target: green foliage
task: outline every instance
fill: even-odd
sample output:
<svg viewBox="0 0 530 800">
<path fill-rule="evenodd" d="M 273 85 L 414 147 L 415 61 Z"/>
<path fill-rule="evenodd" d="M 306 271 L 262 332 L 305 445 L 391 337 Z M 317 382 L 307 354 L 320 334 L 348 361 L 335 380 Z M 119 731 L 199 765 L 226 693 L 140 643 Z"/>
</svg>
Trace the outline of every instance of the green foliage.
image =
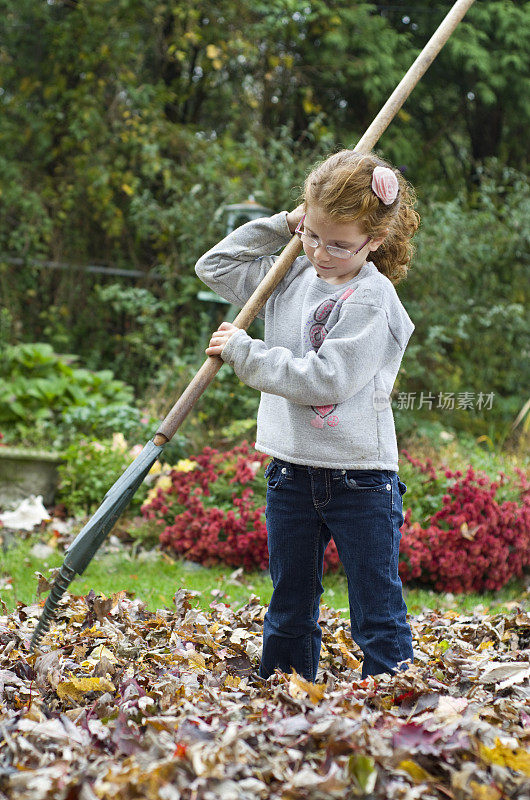
<svg viewBox="0 0 530 800">
<path fill-rule="evenodd" d="M 57 502 L 64 503 L 69 514 L 90 514 L 98 508 L 107 492 L 133 460 L 131 453 L 110 437 L 99 441 L 85 441 L 78 439 L 70 444 L 63 453 L 64 462 L 58 466 L 60 481 L 56 498 Z M 131 501 L 130 508 L 138 511 L 147 494 L 147 486 L 143 483 L 136 492 Z"/>
<path fill-rule="evenodd" d="M 160 527 L 151 520 L 145 520 L 140 517 L 134 517 L 130 522 L 127 528 L 127 534 L 134 542 L 134 550 L 136 551 L 140 548 L 147 550 L 151 550 L 157 547 L 159 543 L 160 533 Z"/>
<path fill-rule="evenodd" d="M 169 353 L 177 351 L 180 345 L 171 312 L 165 308 L 164 303 L 148 289 L 121 285 L 116 282 L 106 285 L 96 285 L 94 291 L 94 300 L 98 305 L 97 322 L 91 341 L 92 357 L 87 353 L 87 363 L 95 368 L 102 362 L 112 363 L 114 371 L 124 380 L 133 384 L 137 391 L 144 391 L 148 386 Z"/>
<path fill-rule="evenodd" d="M 0 344 L 48 342 L 56 352 L 76 353 L 91 371 L 109 367 L 163 413 L 201 365 L 208 336 L 226 315 L 226 306 L 199 303 L 196 294 L 203 288 L 192 269 L 198 257 L 226 233 L 222 206 L 252 194 L 266 206 L 277 210 L 294 205 L 309 165 L 333 148 L 354 145 L 452 4 L 409 8 L 335 0 L 318 0 L 303 6 L 290 0 L 249 4 L 204 0 L 197 4 L 159 0 L 72 3 L 0 0 L 3 23 L 0 53 Z M 494 392 L 492 410 L 396 411 L 396 423 L 403 434 L 434 424 L 504 443 L 526 399 L 519 387 L 528 383 L 524 277 L 528 262 L 528 190 L 524 173 L 527 157 L 522 133 L 528 126 L 529 3 L 498 0 L 473 5 L 377 145 L 418 188 L 423 219 L 415 268 L 399 292 L 417 327 L 403 362 L 400 390 L 414 392 Z M 184 457 L 190 444 L 197 449 L 237 419 L 252 419 L 259 399 L 224 368 L 197 409 L 201 416 L 171 443 Z M 76 404 L 67 420 L 88 435 L 101 435 L 114 426 L 129 434 L 127 411 L 103 411 L 89 403 Z M 144 272 L 137 287 L 82 270 L 88 263 Z M 19 418 L 16 435 L 47 437 L 45 412 L 26 429 Z M 45 269 L 42 259 L 72 265 L 69 269 Z"/>
<path fill-rule="evenodd" d="M 402 413 L 402 429 L 427 419 L 446 428 L 467 432 L 477 437 L 485 435 L 501 446 L 510 434 L 511 425 L 527 398 L 520 389 L 529 385 L 528 355 L 530 342 L 526 313 L 529 236 L 526 222 L 530 209 L 530 188 L 522 174 L 490 161 L 482 171 L 482 188 L 470 205 L 460 196 L 451 201 L 432 201 L 422 212 L 422 223 L 418 236 L 418 252 L 413 268 L 400 294 L 416 327 L 403 362 L 403 376 L 406 381 L 406 391 L 416 394 L 414 408 Z M 443 408 L 440 395 L 453 394 L 454 409 Z M 418 408 L 422 393 L 433 400 L 432 407 Z M 465 392 L 470 393 L 470 406 L 465 405 Z M 481 392 L 483 408 L 478 407 Z M 398 389 L 405 391 L 403 380 Z"/>
<path fill-rule="evenodd" d="M 386 154 L 395 161 L 401 148 L 408 142 L 406 165 L 411 167 L 416 181 L 426 186 L 439 185 L 444 199 L 459 192 L 463 180 L 467 190 L 472 191 L 480 182 L 480 167 L 488 158 L 495 157 L 510 166 L 524 171 L 527 164 L 527 149 L 523 132 L 528 125 L 530 106 L 528 101 L 530 50 L 524 43 L 530 37 L 530 8 L 528 3 L 517 0 L 492 0 L 486 3 L 473 3 L 415 89 L 382 141 Z M 406 34 L 410 46 L 417 56 L 453 4 L 450 0 L 441 4 L 407 7 L 400 4 L 385 6 L 382 12 L 391 27 Z M 429 174 L 416 167 L 418 157 L 423 160 Z"/>
<path fill-rule="evenodd" d="M 418 468 L 402 455 L 400 463 L 399 476 L 407 486 L 407 491 L 403 497 L 403 507 L 411 509 L 411 518 L 415 522 L 426 526 L 431 518 L 442 506 L 442 499 L 454 481 L 446 477 L 443 471 L 437 472 L 433 469 L 425 474 L 419 473 Z"/>
<path fill-rule="evenodd" d="M 7 443 L 28 444 L 49 444 L 56 448 L 62 447 L 77 433 L 88 435 L 103 435 L 117 429 L 126 432 L 139 428 L 139 412 L 132 406 L 133 394 L 131 387 L 115 379 L 110 369 L 94 372 L 75 366 L 77 356 L 57 355 L 47 343 L 32 343 L 6 347 L 0 355 L 0 423 Z"/>
</svg>

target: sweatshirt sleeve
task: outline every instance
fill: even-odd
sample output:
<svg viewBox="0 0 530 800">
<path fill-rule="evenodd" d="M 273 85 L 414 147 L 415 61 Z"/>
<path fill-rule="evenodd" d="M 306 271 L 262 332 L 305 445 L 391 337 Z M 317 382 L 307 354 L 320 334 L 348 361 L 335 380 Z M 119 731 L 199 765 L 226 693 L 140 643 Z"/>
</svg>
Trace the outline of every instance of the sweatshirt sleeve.
<svg viewBox="0 0 530 800">
<path fill-rule="evenodd" d="M 256 289 L 276 260 L 272 254 L 286 246 L 292 237 L 287 222 L 287 210 L 274 215 L 253 220 L 244 224 L 232 232 L 202 256 L 195 265 L 195 272 L 202 281 L 226 300 L 239 306 L 243 306 Z M 303 266 L 303 259 L 296 259 L 290 270 L 278 287 L 282 291 Z M 263 309 L 258 316 L 264 318 Z"/>
<path fill-rule="evenodd" d="M 253 339 L 243 330 L 237 332 L 227 342 L 221 353 L 221 358 L 232 366 L 238 377 L 246 384 L 263 392 L 279 395 L 295 403 L 306 405 L 339 404 L 357 393 L 374 377 L 384 364 L 396 358 L 402 351 L 390 330 L 384 308 L 366 305 L 344 303 L 339 319 L 328 334 L 318 351 L 310 351 L 303 357 L 294 357 L 290 349 L 280 346 L 267 347 L 262 340 Z"/>
</svg>

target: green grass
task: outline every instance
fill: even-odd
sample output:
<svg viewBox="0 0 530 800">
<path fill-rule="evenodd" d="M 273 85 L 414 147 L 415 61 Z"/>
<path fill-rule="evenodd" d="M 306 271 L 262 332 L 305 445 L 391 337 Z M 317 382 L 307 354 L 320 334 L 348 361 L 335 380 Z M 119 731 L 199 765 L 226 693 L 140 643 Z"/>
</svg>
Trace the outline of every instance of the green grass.
<svg viewBox="0 0 530 800">
<path fill-rule="evenodd" d="M 92 589 L 98 594 L 109 595 L 121 590 L 133 591 L 136 597 L 142 599 L 151 611 L 165 607 L 172 608 L 172 598 L 176 590 L 182 587 L 200 592 L 196 605 L 207 611 L 211 602 L 217 600 L 239 607 L 246 602 L 251 594 L 257 595 L 263 604 L 268 604 L 272 594 L 272 585 L 268 573 L 256 572 L 242 574 L 236 582 L 231 578 L 234 568 L 221 566 L 206 568 L 171 559 L 160 553 L 156 560 L 143 560 L 137 555 L 134 545 L 116 553 L 98 552 L 83 575 L 76 578 L 68 588 L 71 593 L 84 596 Z M 43 561 L 29 553 L 33 545 L 41 540 L 38 535 L 32 535 L 4 552 L 0 549 L 0 596 L 11 612 L 18 600 L 27 605 L 36 602 L 37 579 L 33 573 L 38 570 L 46 576 L 48 569 L 61 566 L 64 560 L 64 552 L 55 552 Z M 475 607 L 480 606 L 481 613 L 503 613 L 511 610 L 508 604 L 518 603 L 526 610 L 530 610 L 530 593 L 525 587 L 525 582 L 513 580 L 499 592 L 450 596 L 423 589 L 404 587 L 404 596 L 410 614 L 417 615 L 426 609 L 453 610 L 461 614 L 473 613 Z M 323 585 L 325 590 L 321 603 L 340 610 L 345 619 L 349 617 L 346 578 L 341 574 L 324 576 Z"/>
</svg>

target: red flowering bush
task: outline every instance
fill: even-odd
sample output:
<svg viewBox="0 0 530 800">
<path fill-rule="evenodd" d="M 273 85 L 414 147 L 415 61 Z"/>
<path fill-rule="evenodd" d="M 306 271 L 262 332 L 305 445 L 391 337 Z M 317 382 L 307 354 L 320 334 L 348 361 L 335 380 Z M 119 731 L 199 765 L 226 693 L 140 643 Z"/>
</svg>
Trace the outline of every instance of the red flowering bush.
<svg viewBox="0 0 530 800">
<path fill-rule="evenodd" d="M 207 566 L 220 563 L 251 569 L 255 568 L 266 569 L 268 564 L 267 534 L 265 520 L 266 482 L 264 475 L 264 465 L 271 457 L 254 451 L 245 440 L 242 445 L 224 453 L 207 446 L 200 454 L 182 462 L 160 478 L 141 510 L 145 518 L 155 520 L 161 526 L 160 543 L 187 558 Z M 340 565 L 334 544 L 327 549 L 326 560 L 328 564 Z"/>
<path fill-rule="evenodd" d="M 418 502 L 438 503 L 437 510 L 418 521 L 412 508 L 406 508 L 400 548 L 400 577 L 404 583 L 414 580 L 427 584 L 438 591 L 460 592 L 494 590 L 501 589 L 512 577 L 521 577 L 524 570 L 530 566 L 530 484 L 522 470 L 515 468 L 518 480 L 514 478 L 510 493 L 518 495 L 520 502 L 513 500 L 500 501 L 496 496 L 500 487 L 509 485 L 510 480 L 504 472 L 500 473 L 499 480 L 492 482 L 486 474 L 469 467 L 466 473 L 445 469 L 438 473 L 431 463 L 422 464 L 403 451 L 408 463 L 428 477 L 415 483 L 412 492 L 418 494 Z M 445 485 L 445 491 L 441 497 L 436 497 Z"/>
<path fill-rule="evenodd" d="M 399 472 L 411 492 L 405 495 L 399 571 L 403 584 L 417 581 L 441 591 L 462 592 L 500 589 L 513 577 L 519 577 L 530 564 L 530 484 L 521 470 L 516 469 L 518 481 L 501 472 L 498 481 L 492 481 L 482 472 L 469 467 L 467 473 L 434 467 L 430 458 L 423 463 L 402 450 L 406 460 Z M 252 569 L 266 569 L 268 565 L 267 533 L 265 519 L 266 485 L 263 473 L 270 456 L 256 452 L 246 442 L 225 452 L 207 447 L 200 453 L 163 470 L 142 508 L 143 516 L 159 524 L 161 544 L 190 560 L 209 566 L 220 563 Z M 324 572 L 341 568 L 335 544 L 331 540 L 324 557 Z"/>
</svg>

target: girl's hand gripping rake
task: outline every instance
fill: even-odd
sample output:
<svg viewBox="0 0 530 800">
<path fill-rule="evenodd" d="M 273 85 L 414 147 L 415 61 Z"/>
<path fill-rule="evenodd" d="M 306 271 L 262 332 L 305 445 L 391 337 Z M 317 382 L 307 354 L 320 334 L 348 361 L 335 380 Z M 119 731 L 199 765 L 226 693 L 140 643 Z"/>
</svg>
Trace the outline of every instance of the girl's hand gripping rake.
<svg viewBox="0 0 530 800">
<path fill-rule="evenodd" d="M 164 446 L 173 436 L 206 388 L 224 363 L 220 356 L 209 356 L 189 385 L 159 427 L 157 432 L 123 474 L 108 491 L 101 505 L 67 550 L 64 562 L 47 598 L 43 612 L 31 640 L 30 651 L 34 651 L 40 640 L 50 626 L 61 598 L 76 574 L 82 574 L 162 451 Z M 469 8 L 475 0 L 458 0 L 452 8 L 360 140 L 354 149 L 358 151 L 370 151 L 401 107 L 416 84 L 428 68 Z M 273 266 L 232 323 L 236 326 L 246 330 L 290 268 L 301 249 L 301 242 L 295 234 Z"/>
</svg>

